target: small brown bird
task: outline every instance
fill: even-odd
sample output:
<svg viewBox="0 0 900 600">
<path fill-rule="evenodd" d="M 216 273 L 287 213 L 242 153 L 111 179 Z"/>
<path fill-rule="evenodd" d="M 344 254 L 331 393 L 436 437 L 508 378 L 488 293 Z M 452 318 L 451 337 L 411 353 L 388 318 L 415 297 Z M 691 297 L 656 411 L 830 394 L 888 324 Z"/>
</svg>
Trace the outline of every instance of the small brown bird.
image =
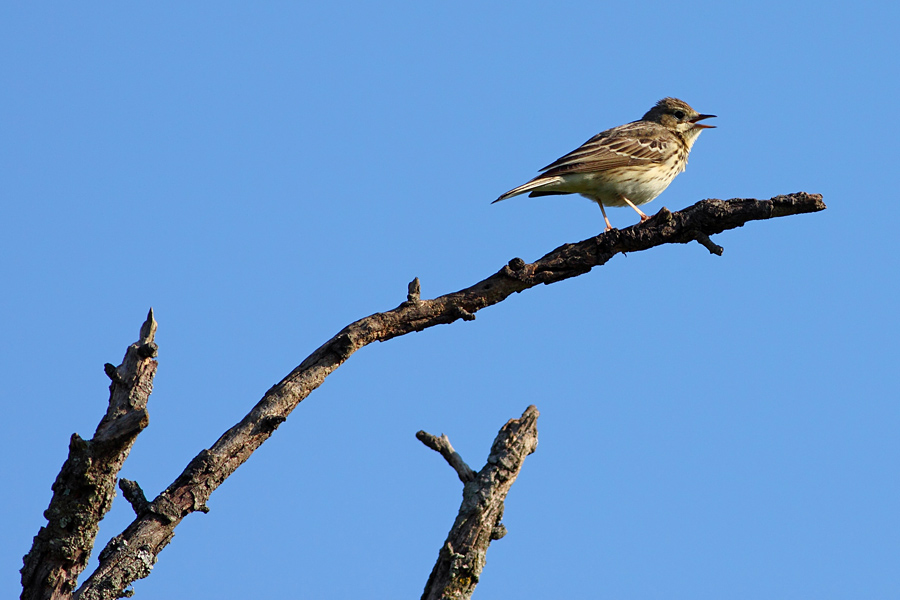
<svg viewBox="0 0 900 600">
<path fill-rule="evenodd" d="M 531 197 L 548 195 L 579 194 L 598 204 L 602 212 L 608 232 L 612 227 L 605 211 L 605 206 L 631 206 L 640 216 L 641 221 L 649 219 L 637 206 L 649 202 L 662 193 L 678 174 L 685 170 L 691 148 L 703 129 L 715 127 L 698 122 L 716 115 L 700 114 L 683 101 L 673 98 L 663 98 L 639 120 L 606 130 L 594 136 L 578 148 L 542 169 L 542 173 L 528 182 L 501 195 L 495 202 L 528 192 Z"/>
</svg>

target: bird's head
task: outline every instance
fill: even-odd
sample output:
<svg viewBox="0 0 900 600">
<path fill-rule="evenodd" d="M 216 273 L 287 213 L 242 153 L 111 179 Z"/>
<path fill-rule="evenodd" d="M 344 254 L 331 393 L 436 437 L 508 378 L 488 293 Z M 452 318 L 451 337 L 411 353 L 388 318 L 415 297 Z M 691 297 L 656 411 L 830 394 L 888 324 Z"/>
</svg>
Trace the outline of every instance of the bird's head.
<svg viewBox="0 0 900 600">
<path fill-rule="evenodd" d="M 642 117 L 641 121 L 649 121 L 658 123 L 675 133 L 680 133 L 690 146 L 703 129 L 716 127 L 700 123 L 702 120 L 715 117 L 715 115 L 701 114 L 696 111 L 684 101 L 674 98 L 668 97 L 661 100 Z"/>
</svg>

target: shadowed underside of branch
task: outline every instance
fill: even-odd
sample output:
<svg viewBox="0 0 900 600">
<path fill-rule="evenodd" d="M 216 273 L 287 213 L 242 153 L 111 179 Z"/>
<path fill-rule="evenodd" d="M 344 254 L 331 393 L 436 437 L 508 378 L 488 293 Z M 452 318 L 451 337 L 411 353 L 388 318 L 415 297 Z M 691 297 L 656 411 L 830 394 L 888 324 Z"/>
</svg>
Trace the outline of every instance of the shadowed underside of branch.
<svg viewBox="0 0 900 600">
<path fill-rule="evenodd" d="M 675 214 L 663 209 L 650 220 L 622 230 L 613 230 L 581 242 L 563 245 L 531 264 L 516 257 L 496 273 L 468 288 L 430 300 L 421 300 L 417 280 L 411 283 L 407 300 L 392 310 L 371 315 L 349 325 L 315 351 L 277 385 L 273 386 L 243 419 L 220 437 L 211 448 L 201 451 L 170 486 L 151 502 L 135 502 L 137 517 L 123 533 L 112 539 L 100 555 L 100 565 L 75 594 L 75 598 L 94 599 L 120 597 L 123 590 L 135 580 L 147 576 L 159 553 L 170 541 L 179 522 L 193 511 L 206 509 L 205 504 L 211 493 L 255 451 L 287 417 L 291 411 L 357 350 L 369 344 L 460 319 L 472 320 L 477 311 L 502 301 L 513 294 L 541 284 L 549 284 L 583 274 L 605 263 L 618 253 L 635 252 L 665 244 L 697 241 L 717 255 L 723 250 L 709 240 L 709 236 L 742 226 L 749 221 L 820 211 L 825 208 L 821 195 L 800 192 L 765 200 L 743 199 L 702 201 Z"/>
</svg>

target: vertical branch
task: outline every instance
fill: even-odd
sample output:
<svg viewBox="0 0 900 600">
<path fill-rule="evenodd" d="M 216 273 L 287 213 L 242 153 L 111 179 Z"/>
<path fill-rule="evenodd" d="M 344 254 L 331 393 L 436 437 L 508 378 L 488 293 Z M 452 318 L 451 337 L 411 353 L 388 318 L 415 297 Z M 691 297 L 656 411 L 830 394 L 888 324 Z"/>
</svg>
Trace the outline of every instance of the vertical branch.
<svg viewBox="0 0 900 600">
<path fill-rule="evenodd" d="M 70 439 L 69 454 L 52 487 L 53 497 L 44 515 L 49 521 L 36 535 L 21 572 L 23 589 L 21 600 L 56 599 L 70 598 L 80 574 L 86 566 L 97 534 L 99 522 L 108 511 L 114 497 L 117 476 L 137 436 L 149 423 L 147 404 L 157 366 L 156 356 L 158 348 L 154 341 L 157 325 L 151 309 L 141 328 L 139 340 L 127 348 L 122 364 L 116 367 L 108 363 L 103 367 L 111 381 L 108 409 L 90 440 L 84 440 L 75 432 Z"/>
<path fill-rule="evenodd" d="M 439 552 L 438 559 L 429 578 L 422 596 L 422 600 L 454 599 L 463 600 L 470 598 L 478 582 L 486 561 L 486 551 L 492 540 L 503 538 L 507 528 L 501 523 L 506 495 L 519 474 L 526 456 L 534 452 L 537 446 L 537 409 L 532 405 L 527 408 L 521 418 L 510 420 L 500 431 L 493 444 L 486 465 L 475 475 L 453 449 L 446 436 L 437 437 L 420 431 L 416 437 L 429 447 L 441 453 L 465 483 L 462 503 L 456 520 Z"/>
</svg>

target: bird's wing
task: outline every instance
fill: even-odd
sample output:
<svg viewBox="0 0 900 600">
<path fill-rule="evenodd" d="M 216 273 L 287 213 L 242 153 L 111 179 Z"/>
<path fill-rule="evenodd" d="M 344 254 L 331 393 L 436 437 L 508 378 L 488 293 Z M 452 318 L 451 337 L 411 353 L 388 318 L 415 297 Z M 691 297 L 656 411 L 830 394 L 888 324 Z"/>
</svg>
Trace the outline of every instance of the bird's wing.
<svg viewBox="0 0 900 600">
<path fill-rule="evenodd" d="M 645 122 L 635 122 L 602 132 L 593 137 L 581 146 L 542 169 L 542 177 L 566 174 L 597 172 L 625 166 L 659 163 L 664 161 L 676 150 L 677 138 L 673 135 L 661 135 L 659 129 L 651 129 Z M 662 132 L 669 133 L 663 128 Z"/>
</svg>

